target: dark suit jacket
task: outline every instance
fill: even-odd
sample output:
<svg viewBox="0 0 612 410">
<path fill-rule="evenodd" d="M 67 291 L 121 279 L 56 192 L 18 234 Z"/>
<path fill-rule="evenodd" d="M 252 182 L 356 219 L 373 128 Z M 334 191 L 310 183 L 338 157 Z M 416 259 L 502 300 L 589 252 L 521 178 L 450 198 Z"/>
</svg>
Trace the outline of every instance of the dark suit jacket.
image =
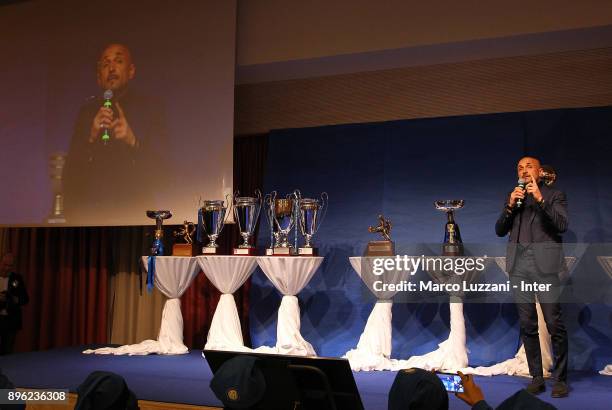
<svg viewBox="0 0 612 410">
<path fill-rule="evenodd" d="M 22 276 L 12 271 L 9 275 L 6 299 L 3 308 L 6 308 L 8 316 L 7 317 L 7 325 L 10 330 L 19 330 L 22 326 L 22 316 L 21 307 L 29 302 L 29 297 Z"/>
<path fill-rule="evenodd" d="M 541 184 L 539 188 L 545 202 L 541 205 L 537 205 L 530 223 L 534 254 L 537 267 L 541 273 L 557 273 L 562 270 L 564 261 L 562 249 L 562 234 L 566 231 L 568 226 L 567 201 L 565 193 L 554 188 Z M 507 250 L 506 269 L 510 274 L 515 264 L 515 259 L 518 241 L 520 222 L 520 211 L 515 209 L 510 213 L 504 208 L 495 225 L 496 234 L 501 237 L 509 233 L 509 241 Z"/>
</svg>

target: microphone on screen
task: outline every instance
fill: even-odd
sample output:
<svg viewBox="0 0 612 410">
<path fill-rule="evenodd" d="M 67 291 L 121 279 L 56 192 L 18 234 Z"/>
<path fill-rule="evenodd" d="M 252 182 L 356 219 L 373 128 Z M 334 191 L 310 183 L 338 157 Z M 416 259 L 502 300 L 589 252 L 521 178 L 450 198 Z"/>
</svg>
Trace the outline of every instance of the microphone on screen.
<svg viewBox="0 0 612 410">
<path fill-rule="evenodd" d="M 106 108 L 112 108 L 112 105 L 113 91 L 109 89 L 108 89 L 104 92 L 103 96 L 104 100 L 103 106 Z M 102 142 L 106 145 L 110 140 L 110 131 L 109 129 L 105 127 L 103 133 L 101 137 Z"/>
<path fill-rule="evenodd" d="M 518 180 L 518 187 L 519 187 L 524 191 L 525 191 L 526 183 L 526 181 L 522 178 Z M 521 208 L 523 204 L 523 200 L 522 198 L 518 198 L 516 204 L 517 209 Z"/>
</svg>

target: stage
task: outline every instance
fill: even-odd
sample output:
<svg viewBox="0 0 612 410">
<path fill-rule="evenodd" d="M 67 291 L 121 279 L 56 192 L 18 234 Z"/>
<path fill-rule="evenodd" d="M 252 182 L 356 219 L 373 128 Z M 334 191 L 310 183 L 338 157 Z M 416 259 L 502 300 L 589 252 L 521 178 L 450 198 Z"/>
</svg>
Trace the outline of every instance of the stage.
<svg viewBox="0 0 612 410">
<path fill-rule="evenodd" d="M 72 393 L 91 371 L 98 370 L 111 371 L 122 375 L 139 400 L 207 406 L 222 406 L 208 386 L 213 374 L 199 351 L 194 350 L 185 355 L 115 356 L 80 354 L 83 349 L 100 346 L 80 346 L 53 350 L 17 354 L 0 357 L 0 369 L 17 387 L 38 389 L 49 388 L 68 388 Z M 602 376 L 594 372 L 570 372 L 569 379 L 571 391 L 569 398 L 559 399 L 550 398 L 550 384 L 546 393 L 538 396 L 561 409 L 609 409 L 612 398 L 612 377 Z M 395 372 L 356 372 L 354 375 L 365 409 L 370 410 L 387 409 L 387 394 L 395 376 Z M 527 383 L 525 378 L 505 376 L 476 377 L 476 382 L 482 389 L 489 404 L 494 407 Z M 450 395 L 450 409 L 468 409 L 468 405 Z"/>
</svg>

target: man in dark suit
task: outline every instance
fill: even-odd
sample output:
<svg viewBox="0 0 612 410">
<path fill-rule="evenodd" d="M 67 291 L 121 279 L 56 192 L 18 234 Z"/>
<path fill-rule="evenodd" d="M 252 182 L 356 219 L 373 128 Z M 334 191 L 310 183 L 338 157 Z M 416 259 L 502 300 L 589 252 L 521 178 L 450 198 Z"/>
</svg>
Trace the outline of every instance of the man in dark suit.
<svg viewBox="0 0 612 410">
<path fill-rule="evenodd" d="M 29 302 L 29 299 L 23 278 L 18 273 L 14 272 L 14 259 L 12 254 L 5 254 L 0 261 L 0 355 L 4 355 L 12 353 L 17 331 L 22 328 L 22 316 L 21 307 Z"/>
<path fill-rule="evenodd" d="M 519 179 L 525 181 L 526 187 L 517 186 L 510 194 L 503 211 L 496 223 L 495 229 L 498 236 L 509 234 L 509 241 L 506 262 L 518 310 L 522 337 L 532 381 L 527 387 L 528 392 L 536 394 L 545 390 L 538 332 L 538 325 L 535 296 L 539 301 L 547 328 L 551 336 L 554 358 L 552 374 L 555 380 L 552 392 L 552 397 L 564 397 L 568 395 L 567 378 L 568 352 L 567 332 L 563 321 L 559 297 L 560 286 L 559 275 L 564 266 L 561 234 L 567 230 L 568 223 L 566 195 L 561 191 L 540 182 L 540 161 L 532 157 L 524 157 L 518 162 L 517 169 Z"/>
</svg>

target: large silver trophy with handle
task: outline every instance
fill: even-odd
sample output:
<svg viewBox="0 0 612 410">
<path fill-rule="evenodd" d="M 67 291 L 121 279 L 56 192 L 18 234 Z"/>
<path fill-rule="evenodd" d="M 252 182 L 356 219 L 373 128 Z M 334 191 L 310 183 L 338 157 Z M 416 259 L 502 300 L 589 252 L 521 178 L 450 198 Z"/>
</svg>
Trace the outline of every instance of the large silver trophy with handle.
<svg viewBox="0 0 612 410">
<path fill-rule="evenodd" d="M 295 226 L 296 218 L 296 207 L 297 199 L 295 193 L 291 193 L 282 198 L 275 197 L 271 203 L 272 209 L 272 218 L 274 226 L 274 245 L 272 249 L 272 255 L 295 255 L 296 253 L 295 247 L 289 242 L 289 235 Z"/>
<path fill-rule="evenodd" d="M 444 241 L 442 250 L 443 256 L 463 256 L 463 245 L 458 224 L 455 223 L 454 216 L 454 211 L 461 209 L 464 205 L 464 200 L 440 200 L 434 202 L 436 209 L 443 211 L 447 213 L 447 221 L 445 227 Z"/>
<path fill-rule="evenodd" d="M 234 208 L 234 215 L 238 225 L 240 233 L 243 239 L 243 243 L 233 250 L 234 255 L 256 255 L 256 249 L 254 245 L 252 245 L 250 239 L 254 234 L 262 205 L 262 195 L 260 191 L 256 189 L 254 197 L 240 197 L 238 192 L 235 193 L 233 202 Z"/>
<path fill-rule="evenodd" d="M 208 237 L 209 241 L 202 249 L 203 254 L 218 254 L 218 245 L 216 241 L 220 234 L 225 224 L 225 220 L 227 207 L 225 202 L 229 203 L 229 194 L 225 200 L 206 200 L 202 201 L 202 206 L 198 213 L 198 235 L 202 229 Z"/>
<path fill-rule="evenodd" d="M 326 214 L 328 205 L 328 194 L 324 191 L 318 199 L 310 198 L 302 198 L 300 192 L 296 189 L 297 202 L 299 214 L 298 217 L 300 230 L 305 242 L 303 246 L 298 249 L 298 254 L 306 256 L 314 256 L 318 255 L 318 249 L 312 245 L 312 238 L 318 230 Z"/>
</svg>

